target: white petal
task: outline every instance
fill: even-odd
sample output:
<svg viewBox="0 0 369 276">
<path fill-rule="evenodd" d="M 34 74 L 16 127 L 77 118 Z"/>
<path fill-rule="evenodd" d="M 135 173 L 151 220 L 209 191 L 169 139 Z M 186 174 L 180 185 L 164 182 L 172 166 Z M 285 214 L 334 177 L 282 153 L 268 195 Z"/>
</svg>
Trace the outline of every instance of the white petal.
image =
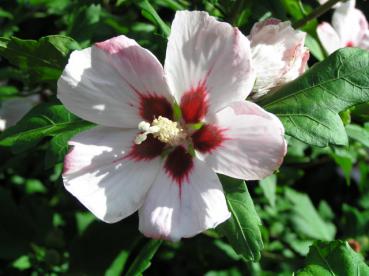
<svg viewBox="0 0 369 276">
<path fill-rule="evenodd" d="M 290 52 L 292 58 L 289 63 L 290 65 L 287 72 L 283 75 L 276 87 L 278 87 L 295 79 L 302 75 L 306 70 L 307 68 L 307 63 L 310 56 L 310 52 L 307 48 L 303 46 L 305 44 L 299 44 L 295 49 Z"/>
<path fill-rule="evenodd" d="M 4 131 L 6 127 L 6 120 L 5 120 L 0 117 L 0 131 Z"/>
<path fill-rule="evenodd" d="M 124 36 L 119 36 L 103 42 L 95 44 L 95 46 L 79 51 L 75 51 L 71 54 L 68 64 L 58 82 L 58 97 L 69 110 L 83 119 L 107 126 L 130 128 L 136 127 L 142 119 L 139 115 L 140 95 L 154 94 L 162 97 L 171 98 L 164 77 L 164 72 L 162 66 L 152 53 L 138 45 L 135 41 Z"/>
<path fill-rule="evenodd" d="M 269 19 L 255 24 L 251 32 L 250 37 L 253 62 L 255 66 L 256 74 L 256 81 L 253 90 L 253 98 L 258 98 L 264 95 L 272 89 L 293 80 L 299 76 L 305 71 L 307 60 L 309 56 L 308 50 L 304 46 L 306 33 L 300 31 L 294 30 L 291 26 L 290 22 L 281 22 L 275 19 Z"/>
<path fill-rule="evenodd" d="M 324 48 L 328 54 L 332 53 L 343 46 L 341 41 L 337 33 L 329 23 L 325 22 L 322 22 L 317 28 L 317 33 L 320 40 Z"/>
<path fill-rule="evenodd" d="M 112 223 L 120 220 L 130 215 L 141 207 L 146 193 L 153 182 L 160 167 L 160 162 L 159 158 L 147 162 L 143 161 L 137 162 L 124 158 L 129 150 L 136 133 L 135 131 L 127 131 L 106 127 L 98 127 L 81 133 L 74 137 L 70 142 L 73 147 L 71 151 L 65 156 L 65 170 L 63 174 L 63 181 L 66 189 L 71 193 L 87 208 L 97 217 L 106 222 Z"/>
<path fill-rule="evenodd" d="M 333 8 L 336 8 L 334 9 L 341 7 L 341 5 L 352 5 L 350 6 L 355 7 L 356 1 L 357 0 L 349 0 L 345 2 L 339 2 L 334 5 Z M 318 2 L 322 5 L 326 3 L 327 2 L 329 1 L 327 0 L 318 0 Z"/>
<path fill-rule="evenodd" d="M 286 142 L 284 138 L 284 129 L 279 119 L 274 115 L 265 111 L 254 103 L 245 101 L 233 103 L 216 114 L 216 119 L 214 123 L 225 130 L 224 134 L 226 139 L 222 144 L 211 153 L 203 157 L 206 163 L 213 168 L 216 172 L 236 178 L 248 180 L 258 180 L 270 175 L 280 166 L 286 153 Z"/>
<path fill-rule="evenodd" d="M 169 38 L 164 69 L 167 75 L 170 86 L 178 102 L 180 102 L 181 97 L 184 93 L 196 88 L 204 82 L 208 93 L 209 110 L 213 112 L 218 110 L 230 102 L 245 99 L 251 90 L 254 80 L 254 74 L 251 65 L 251 57 L 249 43 L 248 39 L 237 29 L 226 23 L 218 22 L 215 18 L 210 16 L 205 12 L 197 12 L 181 11 L 176 13 L 175 18 L 172 24 L 171 33 Z"/>
<path fill-rule="evenodd" d="M 180 186 L 167 176 L 164 170 L 160 172 L 149 192 L 143 206 L 139 211 L 139 228 L 142 233 L 148 237 L 166 239 L 175 241 L 185 237 L 191 237 L 208 229 L 215 227 L 229 218 L 230 214 L 227 207 L 222 187 L 216 174 L 212 171 L 200 160 L 194 160 L 194 167 L 189 176 L 188 182 L 183 182 Z"/>
<path fill-rule="evenodd" d="M 368 23 L 366 19 L 364 14 L 359 10 L 355 8 L 348 2 L 342 4 L 339 8 L 335 10 L 332 19 L 332 24 L 334 28 L 337 32 L 343 45 L 341 47 L 352 46 L 357 47 L 368 29 Z"/>
<path fill-rule="evenodd" d="M 358 46 L 359 47 L 363 49 L 369 50 L 369 28 L 367 31 L 360 42 Z"/>
<path fill-rule="evenodd" d="M 33 96 L 22 97 L 6 100 L 1 103 L 0 111 L 0 115 L 2 122 L 0 125 L 0 130 L 4 130 L 4 129 L 14 125 L 33 107 L 39 103 L 40 99 L 39 95 L 31 95 Z"/>
</svg>

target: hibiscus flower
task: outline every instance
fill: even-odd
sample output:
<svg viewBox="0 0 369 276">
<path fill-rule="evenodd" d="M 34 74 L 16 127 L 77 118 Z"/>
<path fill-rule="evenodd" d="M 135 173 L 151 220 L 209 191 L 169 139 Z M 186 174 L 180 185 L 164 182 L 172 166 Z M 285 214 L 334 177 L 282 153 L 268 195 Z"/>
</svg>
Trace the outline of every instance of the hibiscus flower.
<svg viewBox="0 0 369 276">
<path fill-rule="evenodd" d="M 251 97 L 256 100 L 270 91 L 272 92 L 276 90 L 281 86 L 295 79 L 304 73 L 307 67 L 307 62 L 309 58 L 309 51 L 304 45 L 306 33 L 298 30 L 294 30 L 289 21 L 283 22 L 277 19 L 272 18 L 264 21 L 256 23 L 253 27 L 249 36 L 251 43 L 251 49 L 253 61 L 256 72 L 256 80 Z"/>
<path fill-rule="evenodd" d="M 324 48 L 329 55 L 340 48 L 347 47 L 356 47 L 369 50 L 369 28 L 367 20 L 364 14 L 360 10 L 355 8 L 355 1 L 347 1 L 349 2 L 341 3 L 335 10 L 332 19 L 332 25 L 326 22 L 323 22 L 318 26 L 317 31 L 318 36 Z"/>
<path fill-rule="evenodd" d="M 183 237 L 191 237 L 207 229 L 215 227 L 230 217 L 222 187 L 216 173 L 228 175 L 235 178 L 255 180 L 269 176 L 281 163 L 286 151 L 283 126 L 276 116 L 265 111 L 253 103 L 244 100 L 251 90 L 255 79 L 251 59 L 249 40 L 236 29 L 226 23 L 219 22 L 204 12 L 181 11 L 176 13 L 168 43 L 164 68 L 151 52 L 139 46 L 135 41 L 124 36 L 118 36 L 80 51 L 74 51 L 58 83 L 58 97 L 70 111 L 84 119 L 100 125 L 77 135 L 69 143 L 72 147 L 65 158 L 63 178 L 65 187 L 101 220 L 110 223 L 116 222 L 139 210 L 139 230 L 148 237 L 177 240 Z"/>
</svg>

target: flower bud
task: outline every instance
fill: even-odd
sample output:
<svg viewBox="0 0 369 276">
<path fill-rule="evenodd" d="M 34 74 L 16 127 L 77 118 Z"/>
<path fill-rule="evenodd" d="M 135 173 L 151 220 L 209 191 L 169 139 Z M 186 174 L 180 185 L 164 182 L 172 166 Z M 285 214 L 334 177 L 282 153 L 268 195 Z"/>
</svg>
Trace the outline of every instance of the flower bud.
<svg viewBox="0 0 369 276">
<path fill-rule="evenodd" d="M 305 72 L 309 56 L 309 51 L 304 45 L 306 34 L 305 32 L 294 30 L 289 22 L 282 22 L 277 19 L 269 19 L 262 22 L 257 23 L 253 26 L 249 38 L 251 42 L 252 57 L 256 73 L 256 80 L 251 97 L 256 99 L 266 94 L 271 90 L 275 90 L 282 85 L 295 79 Z"/>
</svg>

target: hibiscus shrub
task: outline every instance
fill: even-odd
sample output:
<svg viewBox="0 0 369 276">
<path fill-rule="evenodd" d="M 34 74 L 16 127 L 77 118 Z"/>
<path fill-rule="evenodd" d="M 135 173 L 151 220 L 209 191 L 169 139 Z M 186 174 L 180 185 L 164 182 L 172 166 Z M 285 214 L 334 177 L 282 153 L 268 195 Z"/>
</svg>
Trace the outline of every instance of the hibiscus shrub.
<svg viewBox="0 0 369 276">
<path fill-rule="evenodd" d="M 3 0 L 0 9 L 0 181 L 0 275 L 7 275 L 285 275 L 369 275 L 369 133 L 369 5 L 364 1 L 285 0 L 231 1 L 215 0 L 189 1 L 155 0 L 131 1 Z"/>
</svg>

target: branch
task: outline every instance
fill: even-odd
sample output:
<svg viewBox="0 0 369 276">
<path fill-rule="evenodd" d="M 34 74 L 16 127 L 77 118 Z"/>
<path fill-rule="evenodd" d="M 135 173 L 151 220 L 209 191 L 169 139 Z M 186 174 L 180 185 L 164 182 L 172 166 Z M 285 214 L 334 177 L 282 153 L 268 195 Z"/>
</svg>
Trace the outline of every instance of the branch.
<svg viewBox="0 0 369 276">
<path fill-rule="evenodd" d="M 320 6 L 316 9 L 314 10 L 308 15 L 300 20 L 299 20 L 293 24 L 293 27 L 296 29 L 303 27 L 306 24 L 312 20 L 319 17 L 325 13 L 333 7 L 334 5 L 343 0 L 330 0 L 324 4 Z"/>
</svg>

